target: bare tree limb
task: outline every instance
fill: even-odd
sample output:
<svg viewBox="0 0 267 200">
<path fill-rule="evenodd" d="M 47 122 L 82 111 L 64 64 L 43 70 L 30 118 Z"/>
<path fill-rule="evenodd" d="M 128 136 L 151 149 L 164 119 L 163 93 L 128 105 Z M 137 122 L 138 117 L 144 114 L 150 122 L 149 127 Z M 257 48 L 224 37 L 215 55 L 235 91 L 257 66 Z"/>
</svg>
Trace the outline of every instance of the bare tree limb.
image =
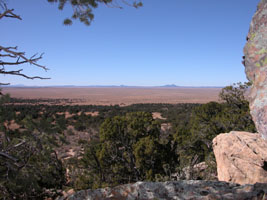
<svg viewBox="0 0 267 200">
<path fill-rule="evenodd" d="M 10 85 L 10 83 L 1 83 L 0 81 L 0 85 Z M 0 95 L 4 95 L 1 93 L 0 91 Z"/>
<path fill-rule="evenodd" d="M 40 68 L 46 71 L 49 69 L 45 66 L 38 63 L 39 60 L 42 59 L 43 54 L 35 54 L 31 57 L 27 57 L 25 56 L 25 52 L 21 52 L 17 50 L 17 47 L 11 47 L 13 46 L 5 47 L 0 45 L 0 74 L 7 75 L 15 75 L 23 77 L 27 79 L 49 79 L 51 78 L 47 78 L 38 76 L 30 76 L 23 73 L 22 74 L 23 69 L 13 70 L 7 70 L 6 67 L 9 66 L 18 66 L 24 64 L 30 64 Z M 22 18 L 14 13 L 14 9 L 8 9 L 5 3 L 1 0 L 0 1 L 0 7 L 3 11 L 0 15 L 0 20 L 4 18 L 4 17 L 9 18 L 13 18 L 17 19 L 22 20 Z M 9 85 L 9 83 L 0 83 L 0 85 Z"/>
<path fill-rule="evenodd" d="M 20 16 L 13 13 L 14 9 L 8 9 L 5 3 L 2 3 L 1 6 L 2 7 L 4 8 L 4 12 L 2 13 L 0 13 L 0 19 L 4 17 L 12 18 L 16 18 L 17 19 L 22 20 L 22 18 Z"/>
<path fill-rule="evenodd" d="M 48 68 L 42 65 L 38 64 L 38 62 L 41 58 L 42 59 L 43 54 L 40 54 L 39 56 L 36 54 L 35 54 L 29 58 L 28 59 L 25 55 L 25 52 L 21 52 L 17 51 L 17 47 L 6 47 L 0 46 L 0 52 L 5 52 L 2 54 L 0 54 L 0 58 L 2 57 L 6 57 L 12 59 L 17 59 L 14 61 L 4 61 L 0 60 L 0 66 L 2 66 L 2 68 L 0 70 L 0 74 L 9 75 L 15 75 L 23 77 L 29 79 L 39 79 L 44 80 L 49 79 L 51 78 L 47 78 L 38 76 L 29 76 L 23 73 L 22 74 L 23 69 L 8 71 L 6 70 L 5 66 L 16 66 L 28 63 L 32 65 L 36 66 L 45 70 L 45 71 L 49 70 Z M 9 83 L 0 83 L 0 85 L 9 85 Z"/>
<path fill-rule="evenodd" d="M 26 143 L 26 141 L 25 140 L 21 140 L 23 141 L 13 146 L 12 147 L 12 148 L 16 148 Z M 8 150 L 10 150 L 9 148 Z"/>
<path fill-rule="evenodd" d="M 15 58 L 19 58 L 18 59 L 16 62 L 4 62 L 0 60 L 0 65 L 4 66 L 5 65 L 17 65 L 27 63 L 34 65 L 43 69 L 46 71 L 49 69 L 46 67 L 37 63 L 40 59 L 42 59 L 43 54 L 39 55 L 41 56 L 35 57 L 38 55 L 36 54 L 29 58 L 25 57 L 25 52 L 21 52 L 13 51 L 18 49 L 16 48 L 18 47 L 4 47 L 0 45 L 0 52 L 3 51 L 6 53 L 8 53 L 9 57 Z M 19 59 L 22 59 L 24 61 L 20 61 L 19 63 Z M 13 49 L 15 49 L 14 50 L 10 50 Z"/>
<path fill-rule="evenodd" d="M 16 56 L 15 55 L 7 54 L 0 54 L 0 57 L 9 57 L 16 58 Z"/>
<path fill-rule="evenodd" d="M 4 152 L 1 152 L 0 150 L 0 156 L 8 159 L 14 161 L 12 162 L 16 162 L 19 160 L 11 156 Z"/>
<path fill-rule="evenodd" d="M 18 69 L 20 70 L 12 71 L 4 71 L 0 70 L 0 74 L 10 75 L 14 75 L 21 76 L 28 79 L 39 79 L 44 80 L 49 79 L 51 78 L 46 78 L 38 76 L 29 76 L 25 74 L 24 74 L 20 72 L 24 70 L 22 69 Z"/>
</svg>

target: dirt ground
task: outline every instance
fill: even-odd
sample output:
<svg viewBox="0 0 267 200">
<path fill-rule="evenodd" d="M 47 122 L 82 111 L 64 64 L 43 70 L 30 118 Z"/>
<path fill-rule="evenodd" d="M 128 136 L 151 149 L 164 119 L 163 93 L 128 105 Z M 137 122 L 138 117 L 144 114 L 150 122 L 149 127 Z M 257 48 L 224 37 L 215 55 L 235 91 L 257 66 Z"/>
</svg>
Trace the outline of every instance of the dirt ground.
<svg viewBox="0 0 267 200">
<path fill-rule="evenodd" d="M 65 88 L 47 87 L 45 88 L 3 88 L 2 92 L 5 94 L 8 93 L 13 97 L 17 98 L 38 99 L 70 99 L 74 101 L 67 104 L 92 105 L 121 105 L 121 106 L 134 104 L 141 103 L 168 103 L 172 104 L 181 103 L 206 103 L 212 101 L 218 101 L 218 95 L 222 88 L 151 88 L 84 88 Z"/>
</svg>

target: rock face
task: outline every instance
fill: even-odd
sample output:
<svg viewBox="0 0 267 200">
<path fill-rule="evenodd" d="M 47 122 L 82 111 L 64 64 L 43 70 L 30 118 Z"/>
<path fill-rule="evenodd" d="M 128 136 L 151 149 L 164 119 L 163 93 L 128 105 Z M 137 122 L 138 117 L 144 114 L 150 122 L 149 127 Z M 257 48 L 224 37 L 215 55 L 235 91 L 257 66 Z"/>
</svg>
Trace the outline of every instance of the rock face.
<svg viewBox="0 0 267 200">
<path fill-rule="evenodd" d="M 232 132 L 228 134 L 221 134 L 213 140 L 213 148 L 217 163 L 218 180 L 242 184 L 252 184 L 258 182 L 267 183 L 267 0 L 261 0 L 251 23 L 246 45 L 244 48 L 244 54 L 245 54 L 243 63 L 245 67 L 247 78 L 252 82 L 252 86 L 249 95 L 250 108 L 252 117 L 259 134 L 255 134 L 244 132 Z"/>
<path fill-rule="evenodd" d="M 243 64 L 245 65 L 245 69 L 247 77 L 253 84 L 249 94 L 250 108 L 252 117 L 258 131 L 266 141 L 267 139 L 267 0 L 261 0 L 258 6 L 257 12 L 255 14 L 250 25 L 250 29 L 247 38 L 247 42 L 244 48 L 244 59 Z"/>
<path fill-rule="evenodd" d="M 254 134 L 246 132 L 231 132 L 229 133 L 221 134 L 214 138 L 213 143 L 213 148 L 216 159 L 217 165 L 218 178 L 220 181 L 224 181 L 242 184 L 253 184 L 257 182 L 267 183 L 267 142 L 258 134 Z"/>
<path fill-rule="evenodd" d="M 128 184 L 119 186 L 112 188 L 108 188 L 92 190 L 86 190 L 78 192 L 71 196 L 64 198 L 59 199 L 62 200 L 64 199 L 69 200 L 113 200 L 180 200 L 210 200 L 221 199 L 228 200 L 237 199 L 242 200 L 246 199 L 263 200 L 267 200 L 267 184 L 244 185 L 242 186 L 235 184 L 231 184 L 224 182 L 195 181 L 178 181 L 176 182 L 139 182 L 132 184 Z"/>
</svg>

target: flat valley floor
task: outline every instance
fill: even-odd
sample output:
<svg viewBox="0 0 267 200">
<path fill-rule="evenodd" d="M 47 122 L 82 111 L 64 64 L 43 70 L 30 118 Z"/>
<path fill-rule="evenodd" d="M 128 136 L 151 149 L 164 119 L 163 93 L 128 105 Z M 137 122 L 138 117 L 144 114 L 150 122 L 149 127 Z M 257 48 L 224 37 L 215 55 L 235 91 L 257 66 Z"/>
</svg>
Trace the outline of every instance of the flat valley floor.
<svg viewBox="0 0 267 200">
<path fill-rule="evenodd" d="M 31 99 L 69 99 L 68 104 L 91 105 L 117 105 L 124 106 L 133 104 L 146 103 L 166 103 L 170 104 L 185 103 L 206 103 L 212 101 L 219 101 L 219 94 L 222 88 L 179 88 L 143 87 L 130 88 L 95 87 L 78 88 L 76 87 L 72 88 L 52 87 L 28 88 L 30 87 L 8 87 L 2 89 L 3 94 L 9 93 L 12 97 L 16 98 Z M 67 102 L 62 101 L 63 105 Z"/>
</svg>

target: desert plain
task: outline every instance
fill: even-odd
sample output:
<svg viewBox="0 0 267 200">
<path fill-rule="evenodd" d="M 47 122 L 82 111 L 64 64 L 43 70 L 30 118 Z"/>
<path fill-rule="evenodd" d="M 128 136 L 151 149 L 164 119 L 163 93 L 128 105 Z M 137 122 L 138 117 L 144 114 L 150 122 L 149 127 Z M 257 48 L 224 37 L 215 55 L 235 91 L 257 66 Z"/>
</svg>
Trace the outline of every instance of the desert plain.
<svg viewBox="0 0 267 200">
<path fill-rule="evenodd" d="M 173 88 L 155 87 L 86 87 L 77 88 L 79 87 L 8 87 L 2 89 L 2 93 L 7 94 L 14 98 L 31 99 L 68 99 L 67 104 L 90 105 L 117 105 L 124 106 L 133 104 L 146 103 L 166 103 L 170 104 L 185 103 L 206 103 L 212 101 L 218 101 L 221 88 L 201 88 L 177 87 Z M 66 104 L 66 101 L 62 100 L 61 103 Z"/>
</svg>

